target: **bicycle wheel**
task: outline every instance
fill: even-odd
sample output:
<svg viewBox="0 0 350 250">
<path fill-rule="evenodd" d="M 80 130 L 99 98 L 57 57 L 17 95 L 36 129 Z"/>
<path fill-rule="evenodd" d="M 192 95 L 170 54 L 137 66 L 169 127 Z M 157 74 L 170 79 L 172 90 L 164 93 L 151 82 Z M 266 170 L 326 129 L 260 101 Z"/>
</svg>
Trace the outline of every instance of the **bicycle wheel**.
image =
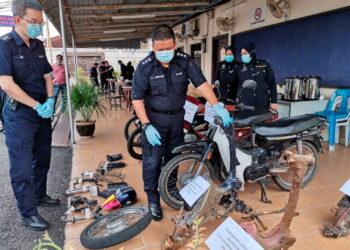
<svg viewBox="0 0 350 250">
<path fill-rule="evenodd" d="M 126 140 L 128 140 L 132 131 L 136 130 L 138 128 L 138 124 L 139 122 L 137 117 L 135 116 L 128 120 L 129 121 L 125 124 L 124 131 L 124 136 Z"/>
<path fill-rule="evenodd" d="M 80 240 L 82 245 L 86 248 L 93 249 L 101 249 L 110 247 L 121 243 L 128 240 L 137 235 L 141 232 L 151 223 L 152 219 L 152 215 L 150 209 L 146 206 L 129 206 L 115 211 L 103 216 L 87 226 L 83 231 L 80 236 Z"/>
<path fill-rule="evenodd" d="M 130 136 L 127 143 L 127 149 L 131 157 L 138 160 L 142 160 L 142 145 L 141 136 L 142 130 L 140 129 L 138 129 L 134 131 Z"/>
</svg>

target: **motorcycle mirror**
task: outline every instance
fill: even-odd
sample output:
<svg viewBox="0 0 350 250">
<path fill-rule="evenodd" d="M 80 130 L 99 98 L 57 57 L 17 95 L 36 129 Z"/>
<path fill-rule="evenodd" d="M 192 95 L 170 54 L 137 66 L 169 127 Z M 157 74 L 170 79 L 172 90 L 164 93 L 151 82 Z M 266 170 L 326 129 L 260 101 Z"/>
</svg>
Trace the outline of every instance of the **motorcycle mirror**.
<svg viewBox="0 0 350 250">
<path fill-rule="evenodd" d="M 257 85 L 256 81 L 249 79 L 247 81 L 246 79 L 243 83 L 242 88 L 247 89 L 253 89 L 257 87 Z"/>
<path fill-rule="evenodd" d="M 217 80 L 214 82 L 215 88 L 219 88 L 220 86 L 220 82 L 221 81 Z"/>
</svg>

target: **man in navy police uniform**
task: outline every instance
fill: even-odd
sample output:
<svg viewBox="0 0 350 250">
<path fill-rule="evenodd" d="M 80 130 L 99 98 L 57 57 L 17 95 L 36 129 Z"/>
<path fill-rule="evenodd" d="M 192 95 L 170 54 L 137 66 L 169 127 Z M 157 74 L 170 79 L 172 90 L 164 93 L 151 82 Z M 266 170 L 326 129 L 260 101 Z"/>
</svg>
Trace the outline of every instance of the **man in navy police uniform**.
<svg viewBox="0 0 350 250">
<path fill-rule="evenodd" d="M 158 181 L 161 169 L 161 162 L 164 155 L 166 161 L 170 159 L 172 149 L 183 141 L 184 107 L 189 80 L 198 88 L 203 96 L 213 107 L 216 115 L 222 118 L 225 126 L 232 121 L 227 110 L 220 106 L 211 87 L 207 82 L 202 72 L 189 55 L 176 50 L 175 36 L 172 28 L 166 25 L 160 25 L 154 29 L 152 36 L 152 42 L 153 52 L 140 62 L 134 75 L 132 95 L 133 103 L 136 113 L 142 124 L 143 131 L 142 136 L 142 142 L 143 146 L 142 151 L 144 189 L 147 195 L 149 205 L 154 220 L 162 220 L 162 210 L 160 204 L 160 198 L 158 190 Z"/>
<path fill-rule="evenodd" d="M 17 202 L 17 206 L 20 212 L 24 225 L 34 230 L 46 230 L 50 224 L 38 214 L 37 205 L 54 206 L 59 204 L 59 200 L 50 198 L 46 192 L 47 174 L 50 166 L 51 150 L 51 118 L 54 104 L 52 79 L 50 75 L 51 67 L 47 60 L 43 43 L 35 37 L 42 35 L 43 20 L 42 7 L 34 0 L 13 0 L 12 9 L 15 22 L 14 30 L 0 38 L 0 87 L 8 96 L 3 111 L 5 123 L 5 133 L 10 163 L 10 171 L 11 183 Z"/>
</svg>

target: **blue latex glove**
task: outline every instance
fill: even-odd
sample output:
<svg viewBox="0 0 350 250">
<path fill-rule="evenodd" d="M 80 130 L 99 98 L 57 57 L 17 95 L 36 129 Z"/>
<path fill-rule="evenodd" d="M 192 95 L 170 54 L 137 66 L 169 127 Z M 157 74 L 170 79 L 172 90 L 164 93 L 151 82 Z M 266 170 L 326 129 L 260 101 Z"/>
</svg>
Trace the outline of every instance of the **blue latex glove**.
<svg viewBox="0 0 350 250">
<path fill-rule="evenodd" d="M 145 131 L 146 137 L 148 141 L 152 146 L 161 145 L 161 143 L 159 139 L 161 139 L 161 137 L 159 133 L 156 128 L 155 129 L 152 125 L 148 125 Z"/>
<path fill-rule="evenodd" d="M 42 106 L 42 111 L 38 114 L 42 117 L 45 118 L 49 118 L 53 115 L 54 109 L 54 102 L 53 98 L 48 98 L 44 104 Z"/>
<path fill-rule="evenodd" d="M 33 108 L 39 115 L 40 116 L 41 116 L 42 110 L 43 105 L 41 103 L 37 102 L 37 105 Z"/>
<path fill-rule="evenodd" d="M 229 112 L 223 107 L 219 104 L 215 104 L 213 107 L 214 111 L 216 116 L 219 116 L 222 120 L 225 127 L 229 125 L 229 123 L 231 123 L 233 122 L 233 118 L 231 118 Z"/>
</svg>

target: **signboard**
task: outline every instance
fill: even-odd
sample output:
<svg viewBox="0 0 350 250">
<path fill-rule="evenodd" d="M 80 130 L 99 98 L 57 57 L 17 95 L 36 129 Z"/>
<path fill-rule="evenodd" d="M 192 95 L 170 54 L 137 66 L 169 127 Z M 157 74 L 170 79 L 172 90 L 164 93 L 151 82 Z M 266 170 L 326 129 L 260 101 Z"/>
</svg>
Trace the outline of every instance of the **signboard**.
<svg viewBox="0 0 350 250">
<path fill-rule="evenodd" d="M 228 217 L 210 236 L 205 242 L 207 246 L 208 246 L 210 250 L 234 250 L 232 249 L 241 250 L 264 250 L 245 230 L 230 217 Z"/>
<path fill-rule="evenodd" d="M 189 206 L 191 206 L 206 192 L 210 185 L 203 177 L 199 176 L 197 176 L 189 183 L 183 188 L 181 189 L 179 193 Z"/>
<path fill-rule="evenodd" d="M 15 24 L 13 16 L 10 16 L 0 15 L 0 26 L 5 27 L 13 27 Z"/>
<path fill-rule="evenodd" d="M 349 196 L 350 196 L 350 179 L 348 179 L 346 183 L 340 188 L 340 191 Z"/>
<path fill-rule="evenodd" d="M 259 23 L 264 23 L 266 19 L 266 7 L 267 6 L 263 5 L 262 6 L 252 9 L 250 15 L 250 24 L 252 25 L 261 24 Z"/>
</svg>

